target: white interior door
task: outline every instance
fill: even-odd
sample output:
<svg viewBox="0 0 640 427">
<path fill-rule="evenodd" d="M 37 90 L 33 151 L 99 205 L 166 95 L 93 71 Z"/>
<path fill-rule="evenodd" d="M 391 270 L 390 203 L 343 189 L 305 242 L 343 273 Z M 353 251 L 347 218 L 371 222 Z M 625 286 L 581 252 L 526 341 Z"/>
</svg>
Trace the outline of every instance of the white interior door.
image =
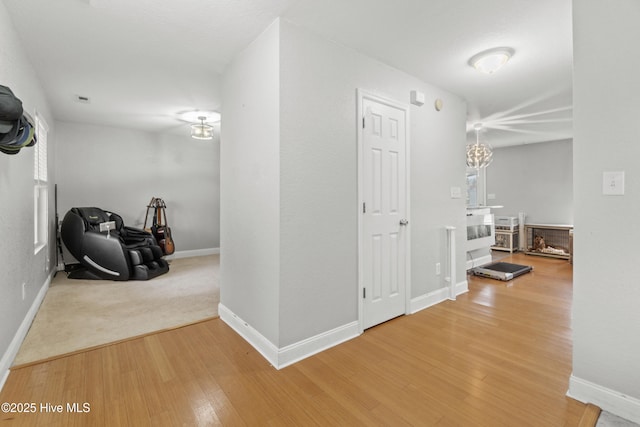
<svg viewBox="0 0 640 427">
<path fill-rule="evenodd" d="M 361 110 L 363 117 L 361 140 L 361 155 L 360 186 L 362 205 L 360 257 L 362 293 L 362 325 L 365 329 L 406 313 L 407 267 L 409 235 L 408 225 L 407 120 L 407 112 L 404 108 L 367 97 L 361 97 Z"/>
</svg>

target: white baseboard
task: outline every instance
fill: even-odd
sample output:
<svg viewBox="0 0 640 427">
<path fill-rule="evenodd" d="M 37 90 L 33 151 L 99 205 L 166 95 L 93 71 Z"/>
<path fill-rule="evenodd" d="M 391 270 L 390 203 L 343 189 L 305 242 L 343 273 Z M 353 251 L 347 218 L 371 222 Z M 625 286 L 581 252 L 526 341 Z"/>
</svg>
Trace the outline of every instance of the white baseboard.
<svg viewBox="0 0 640 427">
<path fill-rule="evenodd" d="M 0 360 L 0 389 L 1 391 L 8 377 L 10 368 L 19 350 L 21 345 L 25 338 L 33 321 L 46 294 L 52 279 L 53 275 L 49 275 L 45 282 L 41 287 L 26 315 L 4 354 Z"/>
<path fill-rule="evenodd" d="M 640 423 L 640 400 L 626 395 L 599 385 L 571 375 L 567 395 L 568 396 L 584 403 L 591 403 L 606 411 L 623 418 L 636 423 Z"/>
<path fill-rule="evenodd" d="M 251 326 L 226 307 L 223 303 L 219 303 L 218 308 L 218 313 L 221 320 L 223 321 L 233 329 L 248 342 L 266 359 L 275 367 L 278 365 L 277 360 L 278 348 L 266 338 Z"/>
<path fill-rule="evenodd" d="M 479 258 L 471 259 L 466 261 L 466 270 L 470 270 L 472 268 L 478 267 L 492 262 L 492 256 L 493 255 L 489 254 L 488 255 L 477 257 Z"/>
<path fill-rule="evenodd" d="M 170 255 L 165 256 L 165 259 L 170 260 L 174 259 L 194 257 L 211 255 L 216 254 L 220 254 L 220 248 L 206 248 L 204 249 L 177 251 Z"/>
<path fill-rule="evenodd" d="M 359 323 L 355 321 L 287 346 L 279 348 L 221 303 L 219 303 L 218 312 L 221 319 L 248 342 L 277 369 L 281 369 L 294 363 L 358 336 Z"/>
<path fill-rule="evenodd" d="M 308 357 L 340 344 L 356 337 L 360 335 L 358 321 L 354 321 L 293 344 L 284 347 L 279 350 L 278 359 L 278 370 Z"/>
<path fill-rule="evenodd" d="M 354 338 L 360 335 L 359 322 L 355 321 L 287 346 L 279 348 L 270 341 L 254 328 L 226 307 L 221 302 L 218 307 L 218 312 L 221 319 L 248 342 L 266 359 L 277 369 L 281 369 L 303 359 Z M 409 315 L 449 299 L 449 287 L 444 287 L 411 300 Z M 456 296 L 468 292 L 468 282 L 465 280 L 456 284 Z"/>
<path fill-rule="evenodd" d="M 449 299 L 449 287 L 444 287 L 428 293 L 412 299 L 411 298 L 409 315 L 432 306 Z M 459 295 L 468 292 L 468 282 L 465 280 L 456 284 L 456 295 Z"/>
</svg>

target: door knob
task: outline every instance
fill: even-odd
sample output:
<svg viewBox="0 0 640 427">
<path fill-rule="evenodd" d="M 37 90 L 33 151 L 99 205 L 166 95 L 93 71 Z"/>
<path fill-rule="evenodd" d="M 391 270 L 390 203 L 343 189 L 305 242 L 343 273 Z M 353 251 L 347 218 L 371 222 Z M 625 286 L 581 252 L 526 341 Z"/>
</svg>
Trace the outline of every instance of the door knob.
<svg viewBox="0 0 640 427">
<path fill-rule="evenodd" d="M 399 223 L 401 226 L 405 226 L 408 225 L 409 221 L 406 219 L 401 219 Z"/>
</svg>

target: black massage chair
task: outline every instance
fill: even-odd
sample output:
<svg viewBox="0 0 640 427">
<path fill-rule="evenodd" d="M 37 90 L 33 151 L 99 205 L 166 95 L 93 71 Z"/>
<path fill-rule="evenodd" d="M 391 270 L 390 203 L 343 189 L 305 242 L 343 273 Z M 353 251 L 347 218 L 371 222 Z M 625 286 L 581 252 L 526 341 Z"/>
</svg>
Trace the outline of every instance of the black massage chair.
<svg viewBox="0 0 640 427">
<path fill-rule="evenodd" d="M 166 261 L 162 258 L 163 254 L 154 237 L 149 233 L 143 230 L 125 226 L 121 217 L 117 214 L 93 207 L 74 207 L 66 214 L 61 225 L 61 237 L 68 250 L 79 262 L 80 266 L 68 270 L 68 277 L 78 279 L 102 279 L 122 281 L 131 280 L 147 280 L 168 272 L 169 267 Z"/>
</svg>

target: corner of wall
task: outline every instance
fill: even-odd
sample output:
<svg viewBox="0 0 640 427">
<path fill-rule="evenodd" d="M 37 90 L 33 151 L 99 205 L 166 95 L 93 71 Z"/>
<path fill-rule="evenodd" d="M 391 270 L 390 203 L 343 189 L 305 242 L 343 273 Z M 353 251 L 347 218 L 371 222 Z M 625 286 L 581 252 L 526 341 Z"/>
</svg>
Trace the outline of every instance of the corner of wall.
<svg viewBox="0 0 640 427">
<path fill-rule="evenodd" d="M 41 287 L 37 295 L 10 344 L 0 360 L 0 390 L 2 389 L 8 377 L 10 368 L 29 330 L 32 323 L 35 318 L 39 308 L 44 299 L 54 274 L 54 272 L 48 276 L 45 282 Z"/>
<path fill-rule="evenodd" d="M 450 291 L 449 287 L 443 287 L 436 290 L 420 296 L 411 299 L 409 310 L 409 314 L 413 314 L 417 312 L 438 304 L 449 299 Z M 468 292 L 468 282 L 466 280 L 456 283 L 455 290 L 455 296 L 460 295 Z"/>
<path fill-rule="evenodd" d="M 218 309 L 221 319 L 242 337 L 262 355 L 272 366 L 278 370 L 356 337 L 360 334 L 358 321 L 352 322 L 284 347 L 279 348 L 270 341 L 254 328 L 222 304 L 220 303 Z"/>
</svg>

